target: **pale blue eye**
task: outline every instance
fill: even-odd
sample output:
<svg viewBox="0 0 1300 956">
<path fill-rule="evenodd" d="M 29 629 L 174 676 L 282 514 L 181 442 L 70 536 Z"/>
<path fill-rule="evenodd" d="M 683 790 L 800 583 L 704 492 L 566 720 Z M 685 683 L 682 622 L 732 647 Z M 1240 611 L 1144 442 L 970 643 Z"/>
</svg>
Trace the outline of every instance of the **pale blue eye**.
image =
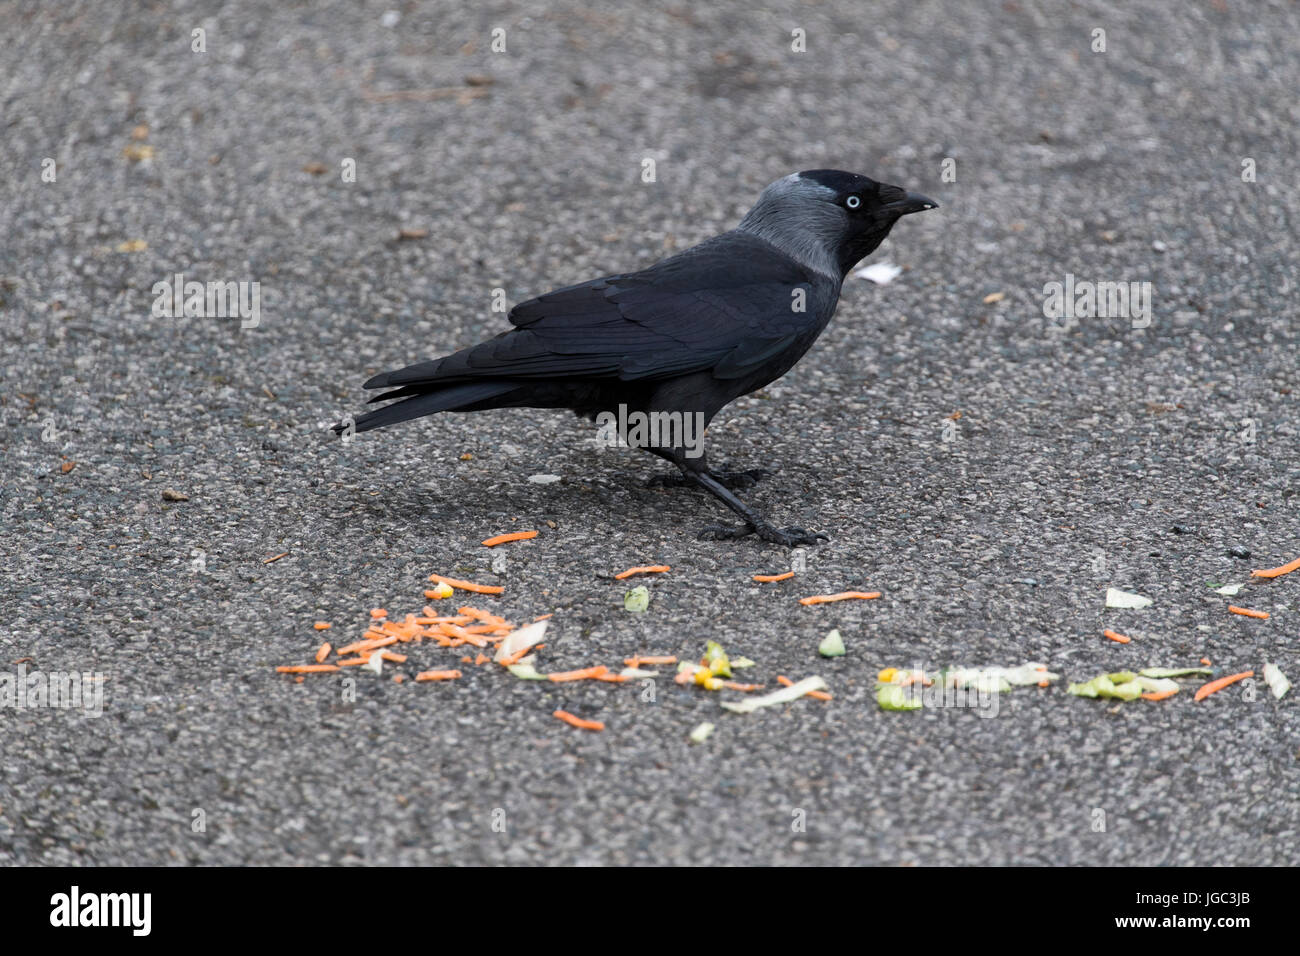
<svg viewBox="0 0 1300 956">
<path fill-rule="evenodd" d="M 859 207 L 861 203 L 860 197 L 853 195 L 846 200 L 847 207 L 851 209 L 855 209 Z"/>
</svg>

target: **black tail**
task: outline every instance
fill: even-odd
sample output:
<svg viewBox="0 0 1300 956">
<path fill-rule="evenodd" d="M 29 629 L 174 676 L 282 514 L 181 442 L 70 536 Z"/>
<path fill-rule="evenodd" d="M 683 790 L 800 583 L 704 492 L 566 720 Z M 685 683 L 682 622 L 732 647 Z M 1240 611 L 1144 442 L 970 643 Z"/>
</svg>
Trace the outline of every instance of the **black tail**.
<svg viewBox="0 0 1300 956">
<path fill-rule="evenodd" d="M 336 434 L 342 434 L 350 425 L 356 433 L 394 424 L 414 418 L 445 411 L 462 409 L 507 393 L 517 388 L 517 383 L 495 381 L 475 382 L 447 386 L 421 394 L 414 395 L 362 415 L 350 422 L 346 420 L 331 426 Z M 377 397 L 381 400 L 391 396 L 386 394 Z"/>
</svg>

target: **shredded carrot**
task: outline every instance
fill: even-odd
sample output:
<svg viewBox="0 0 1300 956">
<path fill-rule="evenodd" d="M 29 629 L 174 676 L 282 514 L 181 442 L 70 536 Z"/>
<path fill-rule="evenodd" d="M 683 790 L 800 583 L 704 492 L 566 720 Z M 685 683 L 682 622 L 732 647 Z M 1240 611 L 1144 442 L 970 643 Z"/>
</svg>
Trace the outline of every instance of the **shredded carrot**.
<svg viewBox="0 0 1300 956">
<path fill-rule="evenodd" d="M 370 659 L 370 654 L 365 654 L 359 657 L 340 660 L 339 667 L 360 666 L 364 666 L 368 664 Z"/>
<path fill-rule="evenodd" d="M 547 613 L 549 614 L 540 615 L 534 618 L 532 622 L 539 622 L 537 621 L 547 620 L 553 617 L 553 613 Z"/>
<path fill-rule="evenodd" d="M 386 651 L 382 651 L 380 654 L 381 659 L 395 663 L 405 663 L 407 660 L 407 656 L 403 654 Z"/>
<path fill-rule="evenodd" d="M 1211 660 L 1207 657 L 1203 657 L 1200 659 L 1200 663 L 1205 666 L 1211 666 Z"/>
<path fill-rule="evenodd" d="M 1219 678 L 1209 682 L 1198 689 L 1194 697 L 1194 701 L 1199 701 L 1240 680 L 1254 676 L 1254 671 L 1250 670 Z"/>
<path fill-rule="evenodd" d="M 332 625 L 330 622 L 320 621 L 316 621 L 313 626 L 315 630 L 320 631 L 331 629 Z"/>
<path fill-rule="evenodd" d="M 727 689 L 744 692 L 751 692 L 760 689 L 762 685 L 741 683 L 733 681 L 725 681 L 722 686 Z"/>
<path fill-rule="evenodd" d="M 504 666 L 508 667 L 517 663 L 530 653 L 535 647 L 523 647 L 501 660 L 500 663 Z"/>
<path fill-rule="evenodd" d="M 752 576 L 752 580 L 762 583 L 769 583 L 787 580 L 794 577 L 795 571 L 788 571 L 780 574 L 757 574 Z"/>
<path fill-rule="evenodd" d="M 400 684 L 404 682 L 405 676 L 401 674 L 397 674 L 393 676 L 393 682 Z"/>
<path fill-rule="evenodd" d="M 294 678 L 294 682 L 299 684 L 305 681 L 305 675 L 299 675 Z"/>
<path fill-rule="evenodd" d="M 459 679 L 463 676 L 461 670 L 429 670 L 417 674 L 415 678 L 416 682 L 431 681 L 435 681 Z"/>
<path fill-rule="evenodd" d="M 881 592 L 876 591 L 870 592 L 850 591 L 827 595 L 817 595 L 799 599 L 800 604 L 807 606 L 839 601 L 849 599 L 875 599 L 881 597 Z"/>
<path fill-rule="evenodd" d="M 1268 619 L 1270 615 L 1266 612 L 1237 606 L 1229 606 L 1227 611 L 1239 615 L 1259 619 Z"/>
<path fill-rule="evenodd" d="M 548 675 L 549 680 L 557 682 L 599 678 L 608 672 L 608 667 L 604 665 L 599 665 L 588 668 L 564 672 L 555 672 Z"/>
<path fill-rule="evenodd" d="M 639 668 L 642 664 L 659 665 L 669 665 L 677 663 L 677 657 L 673 655 L 661 656 L 638 656 L 624 659 L 624 665 L 631 668 Z"/>
<path fill-rule="evenodd" d="M 463 656 L 460 660 L 461 663 L 468 664 L 473 664 L 475 659 L 467 655 L 468 656 Z"/>
<path fill-rule="evenodd" d="M 1275 578 L 1292 572 L 1300 569 L 1300 557 L 1290 562 L 1281 566 L 1270 569 L 1252 571 L 1252 576 L 1264 578 Z"/>
<path fill-rule="evenodd" d="M 1158 701 L 1166 699 L 1178 693 L 1178 689 L 1171 689 L 1166 691 L 1142 693 L 1141 696 L 1145 700 Z"/>
<path fill-rule="evenodd" d="M 481 666 L 490 660 L 488 656 L 480 652 L 472 662 L 476 666 Z"/>
<path fill-rule="evenodd" d="M 314 665 L 305 665 L 279 666 L 275 669 L 278 673 L 295 674 L 318 673 L 338 671 L 339 667 L 335 665 L 323 664 L 316 664 Z"/>
<path fill-rule="evenodd" d="M 374 619 L 387 618 L 388 612 L 382 608 L 375 608 L 370 611 L 370 617 Z"/>
<path fill-rule="evenodd" d="M 1131 637 L 1121 634 L 1109 629 L 1107 629 L 1102 632 L 1104 636 L 1114 642 L 1122 644 L 1127 644 L 1131 642 Z"/>
<path fill-rule="evenodd" d="M 530 530 L 503 534 L 491 537 L 482 542 L 483 545 L 490 548 L 501 544 L 515 541 L 532 539 L 538 536 L 539 532 L 536 530 Z"/>
<path fill-rule="evenodd" d="M 1038 682 L 1037 686 L 1041 688 L 1045 688 L 1050 686 L 1050 681 L 1045 679 Z"/>
<path fill-rule="evenodd" d="M 450 578 L 435 574 L 430 574 L 429 580 L 446 585 L 453 588 L 483 594 L 500 594 L 504 592 L 504 587 L 500 586 L 486 585 Z M 426 598 L 430 594 L 426 592 Z"/>
<path fill-rule="evenodd" d="M 331 650 L 331 646 L 329 642 L 324 642 L 318 649 L 315 656 L 315 660 L 319 663 L 324 661 L 328 656 Z"/>
<path fill-rule="evenodd" d="M 289 552 L 283 552 L 268 558 L 263 561 L 264 564 L 269 564 L 279 560 L 286 556 L 288 556 Z"/>
<path fill-rule="evenodd" d="M 566 711 L 557 709 L 553 712 L 553 716 L 576 728 L 597 731 L 601 731 L 605 729 L 605 725 L 599 721 L 581 719 Z"/>
<path fill-rule="evenodd" d="M 636 566 L 619 573 L 614 576 L 615 580 L 622 580 L 638 574 L 649 573 L 665 573 L 671 570 L 670 566 L 666 565 L 654 565 L 650 566 Z"/>
<path fill-rule="evenodd" d="M 605 682 L 614 682 L 618 683 L 625 682 L 632 679 L 631 677 L 626 677 L 620 674 L 606 671 L 606 673 L 595 675 L 593 679 Z"/>
<path fill-rule="evenodd" d="M 353 653 L 362 653 L 388 646 L 398 642 L 398 637 L 391 635 L 386 635 L 379 638 L 360 641 L 340 648 L 337 652 L 340 656 Z"/>
</svg>

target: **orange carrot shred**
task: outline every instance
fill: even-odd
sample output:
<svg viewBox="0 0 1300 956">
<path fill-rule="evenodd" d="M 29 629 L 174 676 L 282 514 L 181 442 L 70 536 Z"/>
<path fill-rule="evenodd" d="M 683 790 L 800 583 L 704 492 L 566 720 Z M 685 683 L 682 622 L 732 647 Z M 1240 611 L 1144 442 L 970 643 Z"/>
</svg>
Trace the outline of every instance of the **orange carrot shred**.
<svg viewBox="0 0 1300 956">
<path fill-rule="evenodd" d="M 472 663 L 479 667 L 490 660 L 488 656 L 482 653 L 479 653 Z"/>
<path fill-rule="evenodd" d="M 278 666 L 275 670 L 279 673 L 294 674 L 317 673 L 331 672 L 338 671 L 339 667 L 335 665 L 323 664 L 317 664 L 313 665 L 304 665 Z"/>
<path fill-rule="evenodd" d="M 1200 663 L 1205 666 L 1211 666 L 1211 660 L 1207 657 L 1203 657 L 1200 659 Z"/>
<path fill-rule="evenodd" d="M 1122 644 L 1127 644 L 1131 642 L 1131 637 L 1121 634 L 1109 629 L 1107 629 L 1102 632 L 1104 636 L 1114 642 Z"/>
<path fill-rule="evenodd" d="M 832 695 L 823 691 L 815 690 L 807 692 L 806 696 L 825 701 L 829 701 L 833 699 Z M 782 675 L 778 675 L 776 679 L 782 686 L 790 686 L 794 683 L 790 679 Z"/>
<path fill-rule="evenodd" d="M 1252 576 L 1264 578 L 1275 578 L 1292 572 L 1300 569 L 1300 557 L 1290 562 L 1281 566 L 1269 569 L 1252 571 Z"/>
<path fill-rule="evenodd" d="M 806 606 L 839 601 L 849 599 L 862 599 L 867 600 L 881 598 L 881 592 L 875 591 L 871 592 L 849 591 L 835 594 L 810 596 L 799 599 L 799 603 Z"/>
<path fill-rule="evenodd" d="M 315 630 L 320 631 L 331 629 L 332 625 L 330 622 L 320 621 L 316 621 L 313 626 Z"/>
<path fill-rule="evenodd" d="M 429 670 L 417 674 L 415 678 L 416 682 L 429 681 L 453 680 L 463 677 L 461 670 Z"/>
<path fill-rule="evenodd" d="M 503 586 L 483 585 L 461 580 L 450 578 L 435 574 L 431 574 L 428 579 L 437 583 L 445 584 L 450 587 L 471 592 L 485 594 L 501 594 L 505 591 Z"/>
<path fill-rule="evenodd" d="M 1142 693 L 1141 696 L 1145 700 L 1158 701 L 1166 699 L 1178 693 L 1178 689 L 1171 689 L 1166 691 Z"/>
<path fill-rule="evenodd" d="M 547 675 L 550 680 L 557 682 L 599 678 L 608 672 L 608 667 L 604 665 L 598 665 L 592 667 L 565 672 L 555 672 Z"/>
<path fill-rule="evenodd" d="M 787 580 L 795 576 L 795 571 L 789 571 L 779 574 L 756 574 L 752 576 L 752 580 L 762 583 L 769 583 Z"/>
<path fill-rule="evenodd" d="M 1233 605 L 1228 607 L 1229 612 L 1239 615 L 1259 619 L 1268 619 L 1270 616 L 1268 612 L 1260 611 Z"/>
<path fill-rule="evenodd" d="M 315 656 L 315 660 L 319 663 L 324 661 L 328 656 L 331 650 L 331 646 L 329 642 L 324 642 L 318 649 Z"/>
<path fill-rule="evenodd" d="M 532 622 L 539 622 L 537 621 L 547 620 L 553 617 L 553 613 L 547 613 L 549 614 L 540 615 L 534 618 Z"/>
<path fill-rule="evenodd" d="M 382 651 L 380 654 L 381 659 L 395 663 L 405 663 L 407 660 L 407 656 L 403 654 L 386 651 Z"/>
<path fill-rule="evenodd" d="M 564 710 L 557 709 L 553 712 L 553 716 L 570 725 L 576 728 L 597 731 L 601 731 L 605 729 L 605 725 L 599 721 L 582 719 Z"/>
<path fill-rule="evenodd" d="M 276 555 L 269 557 L 262 562 L 265 564 L 273 563 L 289 555 L 290 552 L 283 552 Z"/>
<path fill-rule="evenodd" d="M 649 566 L 636 566 L 619 573 L 614 576 L 615 580 L 623 580 L 634 575 L 646 573 L 665 573 L 671 570 L 670 566 L 666 565 L 653 565 Z"/>
<path fill-rule="evenodd" d="M 677 663 L 678 658 L 674 655 L 644 656 L 637 656 L 624 659 L 624 665 L 631 668 L 639 668 L 642 664 L 659 665 L 669 665 Z"/>
<path fill-rule="evenodd" d="M 494 547 L 501 544 L 515 541 L 532 539 L 538 536 L 539 532 L 536 530 L 530 530 L 497 535 L 484 540 L 482 544 L 487 547 Z"/>
<path fill-rule="evenodd" d="M 1194 701 L 1199 701 L 1240 680 L 1254 676 L 1254 671 L 1250 670 L 1219 678 L 1209 682 L 1198 689 L 1194 697 Z"/>
</svg>

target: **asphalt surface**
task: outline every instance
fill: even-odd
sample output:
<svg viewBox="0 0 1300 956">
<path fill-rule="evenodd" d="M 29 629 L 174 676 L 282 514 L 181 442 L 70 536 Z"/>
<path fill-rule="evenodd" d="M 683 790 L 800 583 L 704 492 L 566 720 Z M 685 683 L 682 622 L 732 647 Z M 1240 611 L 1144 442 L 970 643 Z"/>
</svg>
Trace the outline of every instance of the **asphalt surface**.
<svg viewBox="0 0 1300 956">
<path fill-rule="evenodd" d="M 46 707 L 0 709 L 0 862 L 32 864 L 1190 864 L 1294 864 L 1300 860 L 1296 701 L 1247 683 L 1208 698 L 1117 704 L 1067 696 L 1064 683 L 1127 667 L 1191 665 L 1206 655 L 1223 675 L 1273 662 L 1299 680 L 1300 575 L 1249 584 L 1233 599 L 1207 589 L 1300 556 L 1300 378 L 1295 307 L 1300 9 L 1294 4 L 963 4 L 904 1 L 786 5 L 393 4 L 226 3 L 218 9 L 0 3 L 2 84 L 0 669 L 103 674 L 102 717 Z M 835 322 L 786 378 L 725 410 L 708 434 L 711 459 L 778 472 L 745 496 L 779 523 L 829 532 L 795 580 L 759 586 L 750 575 L 788 569 L 792 555 L 756 542 L 699 542 L 697 530 L 727 515 L 704 494 L 643 486 L 663 466 L 638 452 L 596 448 L 591 426 L 563 413 L 512 411 L 440 417 L 338 443 L 321 426 L 360 407 L 368 375 L 472 343 L 505 327 L 491 290 L 514 302 L 563 284 L 639 267 L 733 225 L 766 183 L 793 170 L 845 167 L 931 194 L 943 208 L 903 221 L 875 257 L 906 269 L 892 284 L 849 280 Z M 454 652 L 412 646 L 409 664 L 292 681 L 274 666 L 311 661 L 323 619 L 337 645 L 363 631 L 371 607 L 417 612 L 431 571 L 506 586 L 478 603 L 517 621 L 554 613 L 543 671 L 617 662 L 637 652 L 696 658 L 709 638 L 757 662 L 746 680 L 823 675 L 834 696 L 740 716 L 718 706 L 741 695 L 674 685 L 535 684 L 485 665 L 439 685 L 390 678 L 457 662 Z M 1063 681 L 1004 694 L 996 718 L 954 707 L 884 714 L 874 702 L 881 667 L 1013 664 L 1044 661 Z M 261 320 L 155 317 L 153 285 L 179 272 L 192 281 L 260 281 Z M 1066 278 L 1152 283 L 1152 318 L 1046 319 L 1043 287 Z M 665 562 L 644 615 L 625 612 L 616 570 Z M 881 600 L 803 607 L 799 595 L 878 588 Z M 494 572 L 487 535 L 537 528 Z M 1152 597 L 1145 611 L 1102 609 L 1108 586 Z M 568 728 L 550 715 L 558 707 L 607 724 L 603 734 Z M 815 647 L 832 626 L 844 634 L 848 655 L 825 661 Z M 1266 621 L 1228 614 L 1232 602 L 1271 613 Z M 717 731 L 701 746 L 686 735 L 706 719 Z"/>
</svg>

